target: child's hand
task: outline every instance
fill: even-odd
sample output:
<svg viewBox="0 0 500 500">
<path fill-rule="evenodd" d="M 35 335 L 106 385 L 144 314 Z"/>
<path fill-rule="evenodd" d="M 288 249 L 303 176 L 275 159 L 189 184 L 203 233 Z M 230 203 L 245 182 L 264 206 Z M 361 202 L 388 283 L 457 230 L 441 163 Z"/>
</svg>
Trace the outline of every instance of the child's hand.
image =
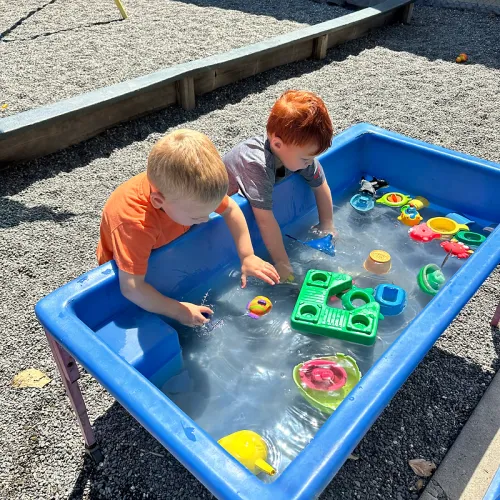
<svg viewBox="0 0 500 500">
<path fill-rule="evenodd" d="M 272 285 L 279 282 L 279 275 L 274 266 L 254 255 L 249 255 L 242 260 L 242 265 L 241 269 L 242 273 L 241 280 L 241 287 L 245 289 L 247 282 L 247 276 L 253 276 L 260 279 L 269 284 Z"/>
<path fill-rule="evenodd" d="M 194 304 L 186 302 L 180 302 L 180 310 L 174 319 L 187 326 L 193 327 L 196 326 L 200 326 L 210 321 L 203 313 L 207 315 L 212 315 L 213 311 L 209 308 L 205 306 L 198 306 Z"/>
<path fill-rule="evenodd" d="M 281 262 L 276 264 L 276 268 L 279 274 L 281 284 L 282 283 L 291 280 L 293 281 L 293 270 L 291 264 L 288 262 Z"/>
<path fill-rule="evenodd" d="M 313 229 L 322 234 L 326 236 L 326 235 L 331 234 L 334 238 L 338 237 L 338 233 L 333 224 L 333 222 L 328 222 L 330 223 L 320 223 L 313 227 Z"/>
</svg>

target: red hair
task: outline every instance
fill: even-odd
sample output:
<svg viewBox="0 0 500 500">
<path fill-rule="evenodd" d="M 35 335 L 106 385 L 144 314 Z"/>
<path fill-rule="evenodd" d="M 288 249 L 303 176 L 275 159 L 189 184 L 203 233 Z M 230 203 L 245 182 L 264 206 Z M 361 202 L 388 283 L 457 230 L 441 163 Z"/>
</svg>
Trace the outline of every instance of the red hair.
<svg viewBox="0 0 500 500">
<path fill-rule="evenodd" d="M 303 146 L 313 143 L 318 145 L 317 155 L 329 148 L 333 137 L 333 126 L 326 107 L 322 99 L 313 93 L 308 91 L 288 90 L 281 95 L 272 108 L 267 124 L 267 134 L 277 136 L 287 145 Z"/>
</svg>

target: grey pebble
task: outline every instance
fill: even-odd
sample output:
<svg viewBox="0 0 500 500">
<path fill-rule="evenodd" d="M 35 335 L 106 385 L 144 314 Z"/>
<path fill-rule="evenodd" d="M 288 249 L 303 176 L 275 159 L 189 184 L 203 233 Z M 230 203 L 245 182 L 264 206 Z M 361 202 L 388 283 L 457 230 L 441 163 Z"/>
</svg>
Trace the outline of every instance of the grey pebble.
<svg viewBox="0 0 500 500">
<path fill-rule="evenodd" d="M 482 14 L 417 6 L 411 26 L 393 25 L 329 51 L 326 59 L 288 65 L 198 98 L 198 108 L 188 113 L 174 107 L 115 128 L 63 152 L 0 172 L 0 195 L 0 326 L 1 383 L 0 442 L 4 467 L 0 468 L 0 491 L 9 499 L 63 498 L 136 498 L 148 494 L 150 499 L 214 497 L 85 372 L 80 380 L 90 417 L 106 456 L 105 465 L 97 467 L 84 455 L 82 439 L 33 308 L 41 297 L 94 266 L 101 210 L 114 187 L 144 169 L 149 148 L 163 134 L 180 125 L 207 132 L 222 154 L 243 139 L 263 131 L 270 107 L 283 90 L 300 87 L 320 93 L 330 110 L 336 133 L 362 120 L 429 142 L 500 162 L 500 121 L 498 35 L 499 19 Z M 0 76 L 1 99 L 9 103 L 10 114 L 157 69 L 164 65 L 225 50 L 339 14 L 344 11 L 302 0 L 286 2 L 245 2 L 245 9 L 259 12 L 251 21 L 238 0 L 212 0 L 221 10 L 203 0 L 191 4 L 171 1 L 159 16 L 147 1 L 129 2 L 130 23 L 112 21 L 118 17 L 113 2 L 56 1 L 10 34 L 11 42 L 0 42 L 2 65 Z M 407 463 L 410 458 L 427 457 L 439 465 L 499 367 L 500 337 L 487 324 L 500 298 L 500 274 L 497 269 L 435 345 L 357 447 L 358 461 L 348 461 L 319 498 L 323 500 L 415 498 L 411 490 L 417 479 Z M 39 368 L 55 380 L 42 390 L 13 390 L 9 384 L 14 374 L 27 367 Z M 5 29 L 26 12 L 44 4 L 46 0 L 21 0 L 2 10 L 8 0 L 0 0 L 0 31 Z M 468 52 L 471 63 L 461 66 L 452 61 L 462 51 Z M 163 454 L 165 458 L 142 454 L 134 442 L 144 449 Z M 112 23 L 84 28 L 80 25 L 108 20 Z M 29 437 L 43 435 L 43 447 Z M 116 55 L 122 50 L 127 55 L 126 64 Z M 191 34 L 206 25 L 198 38 Z"/>
</svg>

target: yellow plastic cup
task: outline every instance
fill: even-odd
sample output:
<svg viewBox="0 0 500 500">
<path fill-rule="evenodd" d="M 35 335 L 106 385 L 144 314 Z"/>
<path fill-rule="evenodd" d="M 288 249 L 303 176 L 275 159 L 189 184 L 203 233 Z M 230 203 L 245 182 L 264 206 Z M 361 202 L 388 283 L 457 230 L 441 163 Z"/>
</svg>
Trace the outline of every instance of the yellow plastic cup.
<svg viewBox="0 0 500 500">
<path fill-rule="evenodd" d="M 363 265 L 366 270 L 374 274 L 383 275 L 381 274 L 386 274 L 390 271 L 391 267 L 391 257 L 389 253 L 383 250 L 372 250 Z"/>
<path fill-rule="evenodd" d="M 464 224 L 459 224 L 453 220 L 449 218 L 445 217 L 435 217 L 428 220 L 426 224 L 431 230 L 444 236 L 451 236 L 462 230 L 469 230 L 468 226 Z"/>
</svg>

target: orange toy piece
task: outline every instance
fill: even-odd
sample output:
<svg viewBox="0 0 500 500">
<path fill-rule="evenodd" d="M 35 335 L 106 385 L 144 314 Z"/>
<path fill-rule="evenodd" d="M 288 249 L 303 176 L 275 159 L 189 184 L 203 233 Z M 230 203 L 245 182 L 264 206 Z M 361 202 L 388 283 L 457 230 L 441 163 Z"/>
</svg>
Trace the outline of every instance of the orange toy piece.
<svg viewBox="0 0 500 500">
<path fill-rule="evenodd" d="M 468 54 L 462 53 L 456 58 L 456 62 L 459 63 L 465 62 L 468 61 L 468 56 L 466 55 Z"/>
</svg>

